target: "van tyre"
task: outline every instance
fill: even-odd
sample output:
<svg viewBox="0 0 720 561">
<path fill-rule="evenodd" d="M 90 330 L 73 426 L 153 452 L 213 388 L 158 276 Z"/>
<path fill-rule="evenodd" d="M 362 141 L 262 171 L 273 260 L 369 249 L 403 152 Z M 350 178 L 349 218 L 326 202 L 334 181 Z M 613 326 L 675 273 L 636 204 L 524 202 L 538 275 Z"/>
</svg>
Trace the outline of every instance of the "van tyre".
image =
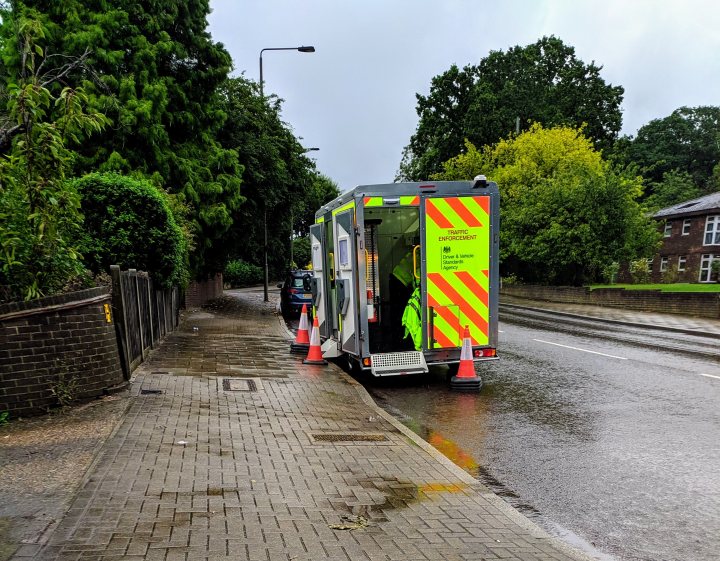
<svg viewBox="0 0 720 561">
<path fill-rule="evenodd" d="M 363 370 L 361 366 L 359 361 L 354 359 L 349 355 L 347 355 L 347 368 L 349 373 L 354 377 L 361 377 L 363 374 Z"/>
</svg>

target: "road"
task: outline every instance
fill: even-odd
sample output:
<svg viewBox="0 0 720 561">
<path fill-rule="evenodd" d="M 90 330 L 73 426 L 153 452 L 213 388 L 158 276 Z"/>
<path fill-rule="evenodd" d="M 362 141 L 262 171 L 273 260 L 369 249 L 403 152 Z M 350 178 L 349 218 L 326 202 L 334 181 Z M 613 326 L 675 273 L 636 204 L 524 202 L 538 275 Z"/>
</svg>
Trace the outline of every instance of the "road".
<svg viewBox="0 0 720 561">
<path fill-rule="evenodd" d="M 478 370 L 486 383 L 480 395 L 456 394 L 447 389 L 442 371 L 424 378 L 365 381 L 376 401 L 546 529 L 604 560 L 717 561 L 720 542 L 720 352 L 717 339 L 557 316 L 553 314 L 504 308 L 501 317 L 500 351 L 502 360 Z"/>
</svg>

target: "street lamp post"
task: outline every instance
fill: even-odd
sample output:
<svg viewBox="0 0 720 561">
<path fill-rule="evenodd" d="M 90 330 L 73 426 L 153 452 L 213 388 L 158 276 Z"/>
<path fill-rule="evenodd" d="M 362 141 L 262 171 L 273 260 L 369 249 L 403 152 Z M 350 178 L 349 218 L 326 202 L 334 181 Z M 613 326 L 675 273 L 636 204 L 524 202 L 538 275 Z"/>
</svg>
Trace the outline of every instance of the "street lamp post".
<svg viewBox="0 0 720 561">
<path fill-rule="evenodd" d="M 264 230 L 264 301 L 269 302 L 268 285 L 269 281 L 268 266 L 268 250 L 267 227 L 267 198 L 265 195 L 264 200 L 263 222 Z M 259 62 L 259 80 L 261 99 L 264 100 L 263 83 L 263 62 L 262 55 L 264 51 L 287 51 L 291 50 L 306 53 L 314 53 L 316 49 L 312 46 L 301 46 L 299 47 L 277 48 L 265 48 L 260 51 Z"/>
</svg>

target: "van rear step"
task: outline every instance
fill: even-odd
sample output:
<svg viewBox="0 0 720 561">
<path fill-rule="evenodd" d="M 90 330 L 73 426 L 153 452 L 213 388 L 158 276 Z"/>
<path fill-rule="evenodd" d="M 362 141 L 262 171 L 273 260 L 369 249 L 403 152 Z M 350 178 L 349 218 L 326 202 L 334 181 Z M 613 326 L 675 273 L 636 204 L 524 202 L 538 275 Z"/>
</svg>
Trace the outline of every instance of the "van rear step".
<svg viewBox="0 0 720 561">
<path fill-rule="evenodd" d="M 406 352 L 371 354 L 371 371 L 374 376 L 412 374 L 428 373 L 428 368 L 423 353 L 418 351 L 410 351 Z"/>
</svg>

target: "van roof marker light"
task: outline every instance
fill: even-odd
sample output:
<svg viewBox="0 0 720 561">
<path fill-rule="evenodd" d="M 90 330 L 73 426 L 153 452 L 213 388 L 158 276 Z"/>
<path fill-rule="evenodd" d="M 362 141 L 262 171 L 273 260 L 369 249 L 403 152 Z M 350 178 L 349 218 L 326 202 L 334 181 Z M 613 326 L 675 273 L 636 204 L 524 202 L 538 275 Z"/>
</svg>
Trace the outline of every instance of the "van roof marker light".
<svg viewBox="0 0 720 561">
<path fill-rule="evenodd" d="M 488 184 L 488 183 L 487 179 L 485 175 L 479 175 L 474 178 L 473 190 L 474 189 L 479 187 L 483 188 L 487 188 Z"/>
</svg>

